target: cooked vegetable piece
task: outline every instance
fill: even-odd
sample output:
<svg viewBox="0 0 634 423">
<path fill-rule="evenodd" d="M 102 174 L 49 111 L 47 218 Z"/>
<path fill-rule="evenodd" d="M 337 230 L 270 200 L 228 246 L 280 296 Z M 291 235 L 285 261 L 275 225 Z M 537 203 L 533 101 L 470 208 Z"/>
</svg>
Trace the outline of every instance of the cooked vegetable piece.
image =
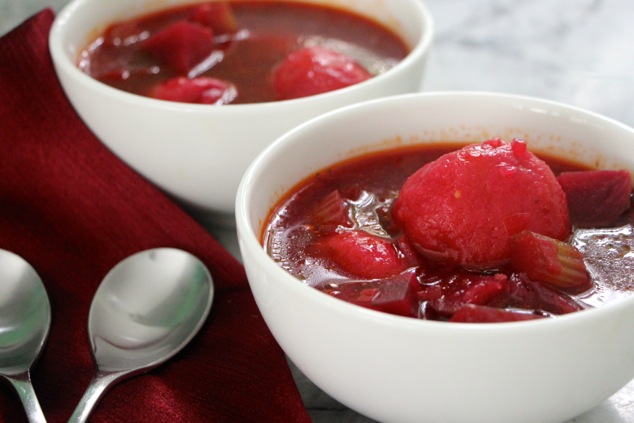
<svg viewBox="0 0 634 423">
<path fill-rule="evenodd" d="M 425 306 L 436 318 L 440 317 L 448 319 L 466 304 L 487 305 L 498 300 L 500 296 L 504 295 L 507 281 L 507 276 L 503 274 L 488 275 L 478 274 L 458 270 L 454 272 L 450 271 L 445 276 L 441 277 L 440 282 L 435 285 L 423 285 L 417 295 L 420 300 L 428 302 Z"/>
<path fill-rule="evenodd" d="M 581 310 L 585 308 L 582 304 L 566 293 L 543 284 L 539 282 L 532 281 L 524 274 L 512 274 L 509 279 L 506 287 L 507 297 L 503 306 L 507 306 L 528 309 L 536 309 L 559 315 Z"/>
<path fill-rule="evenodd" d="M 583 255 L 573 245 L 529 231 L 524 231 L 511 238 L 511 259 L 510 266 L 514 271 L 526 274 L 531 280 L 544 283 L 562 289 L 573 289 L 580 291 L 587 289 L 591 286 L 590 276 L 583 260 Z"/>
<path fill-rule="evenodd" d="M 213 40 L 214 36 L 212 30 L 199 24 L 183 20 L 181 20 L 170 25 L 148 38 L 143 44 L 143 48 L 152 54 L 164 63 L 179 72 L 185 74 L 210 55 L 213 49 Z"/>
<path fill-rule="evenodd" d="M 166 81 L 156 86 L 153 91 L 152 96 L 158 99 L 181 102 L 205 104 L 225 104 L 229 103 L 236 97 L 237 93 L 235 87 L 229 82 L 209 77 L 198 77 L 191 79 L 184 77 L 177 77 Z"/>
<path fill-rule="evenodd" d="M 422 285 L 417 294 L 418 299 L 422 302 L 431 301 L 436 301 L 442 298 L 443 290 L 442 286 L 438 284 L 432 285 Z"/>
<path fill-rule="evenodd" d="M 392 242 L 387 239 L 376 236 L 360 230 L 351 230 L 331 234 L 324 242 L 330 256 L 341 268 L 355 276 L 369 279 L 390 277 L 403 271 L 408 267 L 407 261 L 399 255 Z"/>
<path fill-rule="evenodd" d="M 464 293 L 462 297 L 462 301 L 467 304 L 486 305 L 498 297 L 504 292 L 508 279 L 506 275 L 499 273 L 492 275 L 480 275 L 474 276 L 474 282 Z"/>
<path fill-rule="evenodd" d="M 596 170 L 594 171 L 577 171 L 563 172 L 558 176 L 558 180 L 566 195 L 572 223 L 580 227 L 603 227 L 615 223 L 622 214 L 630 208 L 632 185 L 630 172 L 626 170 Z"/>
<path fill-rule="evenodd" d="M 190 17 L 191 20 L 207 27 L 211 28 L 214 34 L 223 34 L 234 33 L 238 30 L 238 26 L 230 4 L 226 2 L 208 2 L 196 6 L 192 11 Z"/>
<path fill-rule="evenodd" d="M 335 225 L 347 226 L 351 223 L 348 214 L 349 210 L 346 202 L 338 190 L 334 190 L 320 201 L 316 206 L 313 213 L 315 223 L 322 225 Z"/>
<path fill-rule="evenodd" d="M 566 239 L 571 231 L 565 195 L 548 165 L 529 151 L 524 141 L 514 140 L 509 144 L 497 138 L 480 144 L 474 144 L 444 155 L 424 166 L 407 179 L 400 192 L 393 209 L 394 219 L 400 224 L 412 243 L 422 255 L 433 261 L 446 264 L 455 264 L 471 270 L 498 269 L 510 260 L 510 238 L 521 231 L 527 229 L 561 240 Z"/>
<path fill-rule="evenodd" d="M 547 316 L 539 315 L 539 314 L 502 309 L 484 306 L 472 305 L 466 305 L 459 309 L 450 319 L 451 322 L 473 323 L 497 323 L 519 321 L 539 319 Z"/>
<path fill-rule="evenodd" d="M 332 284 L 326 284 L 321 289 L 325 292 L 333 296 L 341 299 L 364 307 L 397 315 L 408 316 L 415 314 L 418 303 L 416 292 L 418 288 L 418 283 L 414 272 L 404 272 L 404 273 L 382 279 L 367 281 L 354 281 L 336 282 Z"/>
<path fill-rule="evenodd" d="M 368 71 L 350 57 L 346 55 L 324 47 L 317 46 L 303 48 L 288 55 L 286 59 L 277 66 L 273 73 L 274 88 L 280 100 L 293 99 L 327 92 L 346 87 L 366 80 L 371 77 Z"/>
</svg>

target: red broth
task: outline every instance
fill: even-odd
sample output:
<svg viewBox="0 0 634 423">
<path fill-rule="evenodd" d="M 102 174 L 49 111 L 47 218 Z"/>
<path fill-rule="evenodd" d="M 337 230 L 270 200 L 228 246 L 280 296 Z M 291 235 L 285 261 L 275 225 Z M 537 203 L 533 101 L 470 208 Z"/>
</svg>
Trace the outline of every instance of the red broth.
<svg viewBox="0 0 634 423">
<path fill-rule="evenodd" d="M 272 71 L 291 53 L 305 46 L 325 46 L 351 57 L 372 75 L 377 75 L 393 67 L 408 54 L 409 48 L 403 40 L 392 31 L 376 22 L 346 10 L 320 5 L 281 1 L 242 1 L 229 1 L 237 26 L 237 31 L 229 34 L 214 34 L 213 49 L 206 70 L 195 75 L 217 78 L 228 81 L 236 86 L 237 96 L 231 103 L 237 104 L 275 101 L 279 98 L 272 83 Z M 177 21 L 189 18 L 195 5 L 187 5 L 162 11 L 128 21 L 114 23 L 82 52 L 78 66 L 87 74 L 108 85 L 128 92 L 151 97 L 153 88 L 163 81 L 185 75 L 166 65 L 142 48 L 149 37 Z M 114 43 L 109 41 L 113 34 L 119 37 Z"/>
<path fill-rule="evenodd" d="M 416 255 L 413 265 L 394 277 L 352 274 L 338 264 L 323 245 L 332 233 L 360 229 L 380 237 L 395 245 L 405 257 L 413 253 L 401 243 L 402 233 L 391 216 L 390 209 L 404 181 L 423 165 L 464 144 L 439 146 L 421 146 L 396 149 L 357 157 L 331 166 L 306 179 L 288 192 L 273 209 L 263 230 L 262 242 L 269 255 L 283 268 L 305 284 L 347 301 L 390 313 L 431 320 L 448 320 L 465 299 L 477 297 L 476 303 L 497 310 L 510 310 L 526 317 L 549 317 L 599 305 L 617 298 L 631 295 L 634 288 L 634 213 L 632 207 L 614 226 L 600 229 L 575 229 L 570 242 L 582 252 L 592 282 L 591 287 L 580 292 L 547 290 L 526 285 L 507 270 L 508 281 L 516 280 L 513 295 L 523 296 L 528 292 L 532 300 L 512 301 L 495 291 L 498 282 L 493 275 L 437 266 Z M 556 174 L 566 171 L 591 169 L 556 158 L 540 156 Z M 370 301 L 378 292 L 375 283 L 387 281 L 391 284 L 386 295 L 394 300 L 377 306 Z M 339 211 L 327 203 L 335 191 L 351 208 L 348 219 L 337 215 Z M 488 289 L 481 289 L 483 280 L 490 282 Z M 363 263 L 363 258 L 355 256 L 350 259 Z M 536 294 L 542 302 L 533 301 Z M 412 300 L 403 300 L 407 294 Z M 498 321 L 494 315 L 491 321 Z"/>
</svg>

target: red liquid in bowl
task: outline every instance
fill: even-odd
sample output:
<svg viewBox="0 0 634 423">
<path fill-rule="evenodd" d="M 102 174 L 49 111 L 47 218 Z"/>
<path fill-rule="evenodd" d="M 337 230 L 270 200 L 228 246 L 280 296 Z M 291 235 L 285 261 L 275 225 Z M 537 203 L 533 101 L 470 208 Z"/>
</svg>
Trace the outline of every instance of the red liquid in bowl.
<svg viewBox="0 0 634 423">
<path fill-rule="evenodd" d="M 498 269 L 472 271 L 456 266 L 442 265 L 429 260 L 417 253 L 392 215 L 393 204 L 407 178 L 424 165 L 459 147 L 455 145 L 409 147 L 365 155 L 336 164 L 313 175 L 288 192 L 274 208 L 263 230 L 263 244 L 269 255 L 282 267 L 305 284 L 345 301 L 389 313 L 430 320 L 496 322 L 551 317 L 602 304 L 615 298 L 630 295 L 634 289 L 634 213 L 631 207 L 609 226 L 598 228 L 575 228 L 568 242 L 581 252 L 591 283 L 579 287 L 558 289 L 531 280 L 524 274 L 504 266 Z M 571 171 L 591 171 L 586 167 L 553 157 L 541 157 L 556 175 Z M 484 215 L 491 204 L 482 204 L 482 209 L 473 213 Z"/>
<path fill-rule="evenodd" d="M 202 77 L 222 81 L 231 85 L 231 98 L 219 102 L 237 104 L 266 102 L 324 92 L 363 81 L 367 77 L 375 76 L 392 68 L 409 53 L 409 48 L 403 40 L 391 30 L 372 20 L 345 10 L 327 6 L 294 2 L 262 1 L 229 1 L 231 18 L 220 17 L 220 28 L 206 22 L 210 20 L 200 9 L 213 4 L 189 5 L 165 10 L 130 20 L 112 24 L 81 54 L 79 66 L 85 73 L 108 85 L 128 92 L 151 97 L 156 97 L 156 87 L 168 80 L 181 77 L 184 81 Z M 290 93 L 279 93 L 283 88 L 275 75 L 277 67 L 295 51 L 318 46 L 342 55 L 343 59 L 335 64 L 335 72 L 341 73 L 334 84 L 331 79 L 314 82 L 314 78 L 307 83 L 318 86 Z M 184 94 L 182 101 L 203 102 Z M 180 92 L 197 88 L 188 86 L 178 88 Z M 290 85 L 301 85 L 292 79 Z M 325 59 L 317 57 L 313 61 Z"/>
</svg>

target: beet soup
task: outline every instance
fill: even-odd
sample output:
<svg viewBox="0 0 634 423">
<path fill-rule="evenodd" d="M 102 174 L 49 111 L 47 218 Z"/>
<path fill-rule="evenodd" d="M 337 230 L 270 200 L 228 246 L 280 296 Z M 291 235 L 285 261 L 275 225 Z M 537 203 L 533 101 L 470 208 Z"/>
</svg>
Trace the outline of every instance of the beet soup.
<svg viewBox="0 0 634 423">
<path fill-rule="evenodd" d="M 171 8 L 129 20 L 112 23 L 81 53 L 78 65 L 83 72 L 112 87 L 132 93 L 164 100 L 206 104 L 243 104 L 293 99 L 328 92 L 362 82 L 392 68 L 409 53 L 410 48 L 398 35 L 381 24 L 350 11 L 324 5 L 271 0 L 251 1 L 209 2 Z"/>
<path fill-rule="evenodd" d="M 282 267 L 305 284 L 340 299 L 379 311 L 421 319 L 462 322 L 498 322 L 548 318 L 600 305 L 615 298 L 631 295 L 634 290 L 634 219 L 631 178 L 627 170 L 608 171 L 596 170 L 554 157 L 533 155 L 521 139 L 510 142 L 494 139 L 478 145 L 451 144 L 404 147 L 352 158 L 323 169 L 291 189 L 273 209 L 263 229 L 262 242 L 268 254 Z M 436 248 L 407 226 L 412 218 L 401 212 L 406 206 L 417 208 L 415 216 L 431 214 L 422 224 L 424 238 L 431 233 L 443 248 Z M 425 193 L 422 198 L 406 199 L 406 186 L 419 183 L 415 176 L 423 169 L 427 169 L 419 179 L 428 186 L 413 186 L 413 191 Z M 450 216 L 451 203 L 470 199 L 464 216 Z M 492 224 L 490 232 L 505 232 L 504 237 L 484 235 L 475 240 L 476 226 Z M 481 156 L 499 155 L 488 168 L 482 168 Z M 461 167 L 465 161 L 473 161 L 478 177 Z M 553 214 L 557 210 L 559 223 L 554 227 L 548 220 Z M 477 261 L 484 250 L 486 261 Z M 457 249 L 465 254 L 447 254 Z M 520 172 L 530 173 L 527 180 Z"/>
</svg>

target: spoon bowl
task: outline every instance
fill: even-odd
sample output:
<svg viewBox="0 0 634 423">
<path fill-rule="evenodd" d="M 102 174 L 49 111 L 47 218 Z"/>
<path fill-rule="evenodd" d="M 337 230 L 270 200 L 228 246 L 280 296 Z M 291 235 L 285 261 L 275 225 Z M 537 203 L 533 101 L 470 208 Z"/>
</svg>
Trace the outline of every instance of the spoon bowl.
<svg viewBox="0 0 634 423">
<path fill-rule="evenodd" d="M 51 308 L 45 288 L 39 276 L 32 266 L 21 257 L 11 252 L 0 249 L 0 375 L 11 384 L 18 393 L 30 422 L 41 422 L 45 421 L 42 411 L 31 383 L 30 369 L 38 357 L 49 333 L 51 318 Z"/>
<path fill-rule="evenodd" d="M 121 379 L 145 372 L 159 365 L 180 351 L 197 333 L 205 321 L 210 309 L 214 292 L 212 278 L 204 264 L 197 258 L 182 250 L 167 248 L 160 248 L 139 252 L 118 263 L 106 276 L 96 292 L 89 311 L 88 324 L 89 339 L 96 365 L 95 375 L 75 411 L 69 421 L 85 421 L 93 408 L 109 386 Z"/>
</svg>

